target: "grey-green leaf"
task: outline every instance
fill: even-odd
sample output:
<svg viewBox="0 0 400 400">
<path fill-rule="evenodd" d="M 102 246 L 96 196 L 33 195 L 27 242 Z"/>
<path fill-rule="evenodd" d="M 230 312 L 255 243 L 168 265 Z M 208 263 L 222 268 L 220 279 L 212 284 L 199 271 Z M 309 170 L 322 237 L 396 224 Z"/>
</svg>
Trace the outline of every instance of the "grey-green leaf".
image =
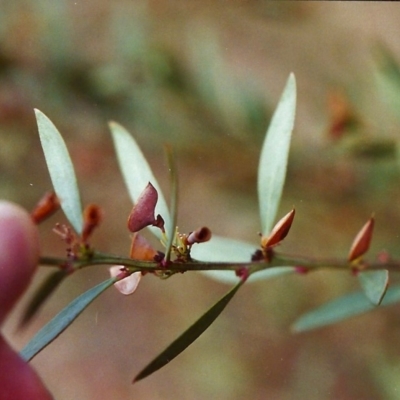
<svg viewBox="0 0 400 400">
<path fill-rule="evenodd" d="M 206 313 L 184 332 L 150 363 L 134 378 L 133 383 L 134 383 L 148 376 L 163 367 L 182 352 L 200 336 L 214 321 L 220 314 L 244 282 L 242 280 L 225 295 L 206 312 Z"/>
<path fill-rule="evenodd" d="M 258 194 L 262 233 L 265 235 L 269 234 L 272 228 L 278 209 L 283 189 L 286 173 L 291 137 L 294 125 L 296 102 L 296 83 L 294 74 L 291 73 L 289 77 L 284 90 L 271 120 L 262 148 L 259 165 L 258 174 Z"/>
<path fill-rule="evenodd" d="M 24 360 L 29 361 L 49 344 L 57 338 L 81 313 L 90 303 L 109 287 L 116 282 L 116 278 L 111 278 L 92 288 L 75 299 L 40 330 L 22 350 L 20 354 Z"/>
<path fill-rule="evenodd" d="M 156 208 L 156 214 L 160 214 L 165 222 L 167 232 L 171 223 L 168 207 L 159 185 L 147 161 L 137 143 L 127 130 L 119 124 L 115 122 L 110 122 L 109 126 L 111 131 L 120 169 L 130 196 L 133 203 L 135 203 L 143 190 L 149 182 L 155 187 L 158 193 L 158 200 Z M 161 238 L 161 233 L 160 229 L 153 227 L 148 227 L 156 237 Z"/>
<path fill-rule="evenodd" d="M 384 297 L 388 287 L 389 281 L 389 272 L 386 270 L 372 270 L 370 271 L 364 271 L 359 273 L 358 276 L 359 281 L 366 296 L 374 305 L 380 305 Z"/>
<path fill-rule="evenodd" d="M 256 245 L 242 241 L 213 235 L 210 241 L 193 246 L 191 253 L 192 257 L 197 260 L 207 262 L 249 262 L 256 249 Z M 253 274 L 248 278 L 247 282 L 253 282 L 272 278 L 289 273 L 293 272 L 295 268 L 289 267 L 274 267 Z M 227 284 L 233 284 L 237 283 L 239 279 L 236 275 L 234 271 L 225 271 L 211 270 L 209 271 L 201 271 L 201 273 L 214 280 Z"/>
<path fill-rule="evenodd" d="M 191 254 L 193 258 L 200 261 L 215 262 L 247 262 L 251 260 L 251 257 L 257 248 L 257 246 L 253 244 L 239 240 L 232 239 L 216 235 L 212 235 L 210 241 L 203 243 L 197 244 L 192 247 Z"/>
<path fill-rule="evenodd" d="M 81 233 L 83 228 L 82 209 L 79 191 L 73 165 L 63 138 L 57 129 L 48 117 L 40 111 L 35 108 L 35 113 L 42 147 L 44 152 L 45 158 L 53 186 L 56 193 L 61 202 L 61 206 L 68 220 L 77 233 Z"/>
<path fill-rule="evenodd" d="M 296 321 L 292 327 L 293 331 L 298 332 L 307 331 L 313 329 L 318 328 L 336 323 L 351 317 L 357 316 L 372 310 L 376 309 L 376 308 L 361 290 L 359 291 L 339 298 L 325 304 L 303 315 Z M 383 306 L 392 304 L 400 301 L 400 286 L 393 286 L 388 289 L 384 298 L 381 304 Z"/>
<path fill-rule="evenodd" d="M 68 272 L 64 269 L 57 269 L 56 271 L 52 271 L 44 280 L 35 292 L 32 298 L 28 304 L 23 314 L 20 325 L 22 327 L 26 325 L 33 317 L 44 303 L 56 289 L 68 274 Z"/>
</svg>

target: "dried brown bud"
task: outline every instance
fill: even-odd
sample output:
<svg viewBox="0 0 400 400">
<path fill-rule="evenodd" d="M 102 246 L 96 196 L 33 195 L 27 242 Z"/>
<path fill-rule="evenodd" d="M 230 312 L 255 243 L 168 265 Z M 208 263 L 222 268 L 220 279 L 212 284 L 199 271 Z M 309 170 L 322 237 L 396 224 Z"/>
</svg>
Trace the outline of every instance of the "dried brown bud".
<svg viewBox="0 0 400 400">
<path fill-rule="evenodd" d="M 200 243 L 209 241 L 211 238 L 212 234 L 210 229 L 206 227 L 202 227 L 190 233 L 187 238 L 187 242 L 190 246 L 191 245 L 195 243 Z"/>
<path fill-rule="evenodd" d="M 268 237 L 262 237 L 261 241 L 261 245 L 263 249 L 269 248 L 274 246 L 281 242 L 287 235 L 291 227 L 295 214 L 295 209 L 293 209 L 281 219 L 277 223 L 272 230 Z"/>
<path fill-rule="evenodd" d="M 160 220 L 155 218 L 155 209 L 158 199 L 158 194 L 156 190 L 150 181 L 139 197 L 130 214 L 128 218 L 128 229 L 132 232 L 137 232 L 145 227 L 150 225 L 157 224 Z"/>
<path fill-rule="evenodd" d="M 348 259 L 350 263 L 358 259 L 368 251 L 370 244 L 373 232 L 374 224 L 374 219 L 372 216 L 365 224 L 358 233 L 355 238 L 352 244 L 349 254 Z"/>
<path fill-rule="evenodd" d="M 49 217 L 57 211 L 60 207 L 60 203 L 55 193 L 53 192 L 47 192 L 39 201 L 32 211 L 31 213 L 31 217 L 34 223 L 38 224 Z"/>
<path fill-rule="evenodd" d="M 102 218 L 102 214 L 101 209 L 98 205 L 93 204 L 89 204 L 89 205 L 85 207 L 83 214 L 83 219 L 84 223 L 82 233 L 82 239 L 85 243 L 92 233 L 95 228 L 100 224 Z"/>
</svg>

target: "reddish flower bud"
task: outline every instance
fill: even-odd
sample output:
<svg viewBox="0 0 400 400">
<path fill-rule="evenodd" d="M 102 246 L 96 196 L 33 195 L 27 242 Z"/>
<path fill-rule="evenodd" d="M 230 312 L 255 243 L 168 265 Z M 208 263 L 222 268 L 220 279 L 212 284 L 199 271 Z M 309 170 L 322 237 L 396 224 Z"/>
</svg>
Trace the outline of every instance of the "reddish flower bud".
<svg viewBox="0 0 400 400">
<path fill-rule="evenodd" d="M 83 219 L 84 223 L 82 233 L 82 241 L 85 243 L 92 233 L 95 228 L 100 224 L 102 218 L 102 214 L 101 209 L 98 205 L 93 204 L 89 204 L 84 210 L 83 215 Z"/>
<path fill-rule="evenodd" d="M 139 197 L 130 214 L 128 218 L 128 229 L 132 232 L 137 232 L 147 226 L 160 223 L 160 217 L 155 218 L 155 209 L 157 202 L 158 198 L 158 194 L 156 190 L 150 181 Z"/>
<path fill-rule="evenodd" d="M 212 234 L 210 229 L 206 227 L 202 227 L 190 233 L 187 238 L 187 244 L 191 245 L 195 243 L 200 243 L 209 241 L 211 238 Z"/>
<path fill-rule="evenodd" d="M 269 247 L 273 247 L 282 241 L 287 235 L 291 227 L 295 214 L 295 209 L 292 209 L 289 213 L 284 216 L 274 227 L 268 237 L 262 237 L 261 244 L 262 248 L 265 249 Z"/>
<path fill-rule="evenodd" d="M 129 273 L 124 266 L 115 265 L 109 268 L 110 273 L 111 277 L 117 277 L 122 279 L 113 284 L 119 292 L 125 295 L 129 295 L 136 291 L 138 285 L 141 279 L 142 275 L 140 271 L 129 274 Z"/>
<path fill-rule="evenodd" d="M 138 260 L 149 261 L 153 261 L 155 256 L 157 255 L 157 251 L 153 249 L 153 248 L 145 238 L 138 233 L 134 233 L 132 237 L 131 247 L 130 252 L 130 258 Z"/>
<path fill-rule="evenodd" d="M 53 192 L 47 192 L 39 201 L 32 211 L 31 213 L 31 217 L 34 223 L 38 224 L 49 217 L 57 211 L 60 207 L 60 203 L 55 193 Z"/>
<path fill-rule="evenodd" d="M 358 259 L 368 251 L 370 244 L 373 232 L 374 224 L 374 219 L 372 216 L 365 224 L 358 233 L 355 238 L 353 242 L 349 253 L 348 260 L 352 262 Z"/>
</svg>

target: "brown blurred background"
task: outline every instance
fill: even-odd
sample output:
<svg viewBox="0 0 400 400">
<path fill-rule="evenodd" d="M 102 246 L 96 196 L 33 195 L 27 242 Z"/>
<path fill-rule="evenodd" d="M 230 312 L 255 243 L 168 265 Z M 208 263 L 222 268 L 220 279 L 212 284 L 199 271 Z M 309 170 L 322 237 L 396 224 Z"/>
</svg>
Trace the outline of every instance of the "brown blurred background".
<svg viewBox="0 0 400 400">
<path fill-rule="evenodd" d="M 295 205 L 297 212 L 294 226 L 281 250 L 313 256 L 344 257 L 356 232 L 375 211 L 376 227 L 370 258 L 383 249 L 400 258 L 400 214 L 397 200 L 400 196 L 397 144 L 400 126 L 400 8 L 394 3 L 367 2 L 185 1 L 0 0 L 0 196 L 30 208 L 51 185 L 39 142 L 33 108 L 38 108 L 49 116 L 63 134 L 75 164 L 84 201 L 101 204 L 106 218 L 92 241 L 99 250 L 128 255 L 129 241 L 125 222 L 131 207 L 115 158 L 106 121 L 117 120 L 135 135 L 167 193 L 169 181 L 161 145 L 169 141 L 177 151 L 180 179 L 179 227 L 185 232 L 205 224 L 215 233 L 257 243 L 259 230 L 256 185 L 259 150 L 273 110 L 290 72 L 295 72 L 298 85 L 297 116 L 281 215 Z M 65 333 L 33 360 L 33 364 L 57 399 L 186 399 L 191 400 L 214 399 L 400 399 L 400 317 L 398 304 L 330 327 L 294 336 L 289 329 L 296 317 L 319 304 L 358 288 L 355 279 L 343 273 L 323 271 L 305 276 L 289 276 L 245 286 L 211 328 L 171 364 L 133 387 L 130 382 L 134 375 L 227 291 L 229 287 L 193 273 L 162 281 L 146 276 L 134 296 L 124 297 L 112 288 L 94 302 Z M 16 333 L 16 322 L 26 296 L 3 330 L 18 349 L 47 321 L 76 296 L 109 276 L 106 267 L 92 267 L 73 276 L 58 290 L 25 333 Z M 43 254 L 63 254 L 63 245 L 50 230 L 63 217 L 59 214 L 41 227 Z M 41 267 L 34 284 L 40 282 L 48 271 Z"/>
</svg>

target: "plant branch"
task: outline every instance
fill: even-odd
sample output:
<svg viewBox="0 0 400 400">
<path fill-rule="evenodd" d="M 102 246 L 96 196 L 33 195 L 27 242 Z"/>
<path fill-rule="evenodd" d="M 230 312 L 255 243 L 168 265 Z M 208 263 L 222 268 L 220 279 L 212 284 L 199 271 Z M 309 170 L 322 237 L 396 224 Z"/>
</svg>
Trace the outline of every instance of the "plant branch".
<svg viewBox="0 0 400 400">
<path fill-rule="evenodd" d="M 394 260 L 371 262 L 363 260 L 358 263 L 351 263 L 346 259 L 330 259 L 295 256 L 277 253 L 273 253 L 270 261 L 228 262 L 212 262 L 192 261 L 183 263 L 171 261 L 167 266 L 162 265 L 158 262 L 152 261 L 144 261 L 96 252 L 92 256 L 84 259 L 70 260 L 66 258 L 50 257 L 41 257 L 39 261 L 40 265 L 55 266 L 61 266 L 72 263 L 74 269 L 80 269 L 88 266 L 97 265 L 123 265 L 132 270 L 130 272 L 141 271 L 153 272 L 158 271 L 172 271 L 176 272 L 197 271 L 217 270 L 226 271 L 230 270 L 235 271 L 241 268 L 251 268 L 252 273 L 270 268 L 281 267 L 300 267 L 310 271 L 320 269 L 330 269 L 351 271 L 353 269 L 362 271 L 365 270 L 387 270 L 400 272 L 400 260 Z"/>
</svg>

